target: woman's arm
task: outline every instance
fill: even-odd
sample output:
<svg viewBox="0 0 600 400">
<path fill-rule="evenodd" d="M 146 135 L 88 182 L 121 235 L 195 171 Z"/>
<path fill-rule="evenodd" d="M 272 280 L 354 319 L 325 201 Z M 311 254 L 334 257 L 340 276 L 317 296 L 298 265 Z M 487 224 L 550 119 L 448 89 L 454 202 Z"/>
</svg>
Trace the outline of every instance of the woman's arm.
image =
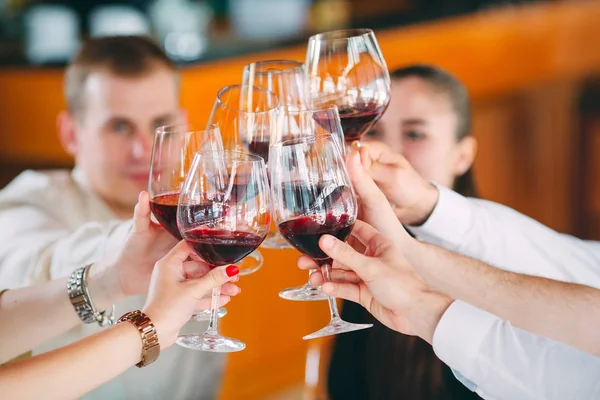
<svg viewBox="0 0 600 400">
<path fill-rule="evenodd" d="M 0 364 L 35 347 L 81 323 L 69 299 L 67 292 L 67 277 L 37 285 L 20 289 L 6 291 L 0 297 Z M 118 279 L 111 276 L 110 271 L 115 269 L 101 264 L 91 266 L 88 278 L 88 286 L 93 298 L 94 306 L 99 310 L 105 310 L 123 297 L 119 287 Z"/>
<path fill-rule="evenodd" d="M 143 192 L 135 209 L 132 228 L 120 254 L 94 264 L 89 269 L 86 281 L 91 299 L 96 310 L 101 311 L 106 309 L 123 298 L 128 296 L 147 293 L 151 274 L 156 262 L 163 257 L 177 242 L 158 224 L 151 223 L 148 193 Z M 47 340 L 72 328 L 81 323 L 70 301 L 67 290 L 67 277 L 30 287 L 6 291 L 0 297 L 0 364 L 41 344 Z M 230 285 L 224 285 L 222 289 L 221 305 L 228 301 L 228 296 L 238 294 Z M 210 299 L 205 299 L 201 301 L 205 309 L 210 306 Z"/>
<path fill-rule="evenodd" d="M 64 398 L 76 398 L 105 382 L 115 377 L 140 361 L 142 346 L 140 335 L 136 328 L 130 323 L 121 323 L 109 329 L 74 343 L 66 347 L 19 362 L 7 364 L 0 367 L 0 386 L 2 393 L 11 393 L 11 398 L 16 399 L 44 398 L 50 393 L 57 397 Z"/>
<path fill-rule="evenodd" d="M 10 393 L 12 399 L 48 398 L 49 393 L 58 398 L 76 398 L 118 375 L 142 360 L 142 340 L 139 332 L 131 322 L 121 322 L 111 328 L 60 349 L 19 362 L 11 363 L 0 367 L 0 393 Z M 222 267 L 214 269 L 197 279 L 185 279 L 191 273 L 195 276 L 208 271 L 208 266 L 198 261 L 184 262 L 193 250 L 184 242 L 180 242 L 166 257 L 157 263 L 153 273 L 147 301 L 143 311 L 152 321 L 156 330 L 161 351 L 173 344 L 181 327 L 188 321 L 194 310 L 206 307 L 206 301 L 197 301 L 214 286 L 224 285 L 229 293 L 238 293 L 240 288 L 227 281 L 237 281 L 237 271 Z M 233 277 L 228 276 L 228 271 Z"/>
</svg>

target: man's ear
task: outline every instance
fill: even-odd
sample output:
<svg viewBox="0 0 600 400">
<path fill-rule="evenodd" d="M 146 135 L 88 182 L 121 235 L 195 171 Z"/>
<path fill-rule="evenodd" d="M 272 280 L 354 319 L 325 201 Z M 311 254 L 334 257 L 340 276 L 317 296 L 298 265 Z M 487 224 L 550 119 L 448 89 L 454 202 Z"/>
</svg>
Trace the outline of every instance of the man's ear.
<svg viewBox="0 0 600 400">
<path fill-rule="evenodd" d="M 57 117 L 57 127 L 58 131 L 59 139 L 63 148 L 69 155 L 73 156 L 77 153 L 78 145 L 78 139 L 77 134 L 76 121 L 73 115 L 67 111 L 61 111 Z"/>
</svg>

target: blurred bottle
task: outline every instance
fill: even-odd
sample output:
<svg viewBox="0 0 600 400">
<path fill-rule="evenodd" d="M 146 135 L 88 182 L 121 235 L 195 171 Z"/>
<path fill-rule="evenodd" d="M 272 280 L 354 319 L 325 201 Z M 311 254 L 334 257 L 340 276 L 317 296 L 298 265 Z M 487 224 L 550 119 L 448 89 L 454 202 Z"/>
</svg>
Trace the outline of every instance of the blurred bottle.
<svg viewBox="0 0 600 400">
<path fill-rule="evenodd" d="M 89 17 L 90 27 L 90 35 L 94 37 L 103 36 L 126 35 L 145 35 L 150 33 L 149 21 L 143 13 L 134 7 L 127 5 L 118 5 L 103 5 L 95 7 L 90 13 Z"/>
<path fill-rule="evenodd" d="M 44 64 L 63 63 L 69 60 L 75 53 L 79 45 L 79 21 L 75 12 L 66 6 L 47 4 L 33 5 L 26 13 L 24 19 L 25 53 L 28 61 L 34 64 Z"/>
<path fill-rule="evenodd" d="M 319 0 L 314 3 L 312 8 L 309 28 L 311 32 L 324 32 L 347 27 L 350 23 L 351 15 L 351 6 L 347 0 Z"/>
<path fill-rule="evenodd" d="M 304 32 L 308 19 L 309 10 L 311 2 L 310 0 L 229 0 L 229 14 L 232 26 L 238 37 L 251 40 L 276 40 L 287 39 L 299 36 Z"/>
<path fill-rule="evenodd" d="M 169 57 L 177 61 L 192 61 L 200 58 L 208 46 L 208 27 L 213 15 L 212 9 L 205 2 L 192 2 L 188 0 L 155 0 L 150 9 L 150 16 L 155 31 Z"/>
</svg>

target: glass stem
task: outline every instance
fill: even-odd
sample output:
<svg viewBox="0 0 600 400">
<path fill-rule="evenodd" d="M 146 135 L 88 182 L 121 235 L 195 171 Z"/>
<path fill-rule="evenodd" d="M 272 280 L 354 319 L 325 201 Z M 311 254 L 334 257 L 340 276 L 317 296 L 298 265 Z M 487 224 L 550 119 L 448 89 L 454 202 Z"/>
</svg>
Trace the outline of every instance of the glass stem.
<svg viewBox="0 0 600 400">
<path fill-rule="evenodd" d="M 310 277 L 313 272 L 318 271 L 315 269 L 310 269 L 308 272 L 309 277 L 308 279 L 307 286 L 311 288 L 315 288 L 314 287 L 310 281 Z"/>
<path fill-rule="evenodd" d="M 209 324 L 205 334 L 216 336 L 218 335 L 218 314 L 221 286 L 218 286 L 212 289 L 211 308 L 211 312 Z"/>
<path fill-rule="evenodd" d="M 328 296 L 328 302 L 330 310 L 330 314 L 331 320 L 339 320 L 340 318 L 336 300 L 333 296 Z M 331 269 L 331 265 L 327 262 L 321 269 L 325 282 L 331 282 L 330 275 Z"/>
</svg>

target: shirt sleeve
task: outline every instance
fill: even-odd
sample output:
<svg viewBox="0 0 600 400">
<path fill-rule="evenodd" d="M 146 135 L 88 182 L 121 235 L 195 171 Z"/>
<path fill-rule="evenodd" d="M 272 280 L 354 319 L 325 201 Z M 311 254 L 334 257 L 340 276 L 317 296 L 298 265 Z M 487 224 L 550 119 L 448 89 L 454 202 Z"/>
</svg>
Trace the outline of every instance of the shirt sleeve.
<svg viewBox="0 0 600 400">
<path fill-rule="evenodd" d="M 0 244 L 0 286 L 4 288 L 14 288 L 26 286 L 66 276 L 77 268 L 108 256 L 116 256 L 126 238 L 131 226 L 131 221 L 90 222 L 83 224 L 76 230 L 69 230 L 41 210 L 34 207 L 15 207 L 0 214 Z"/>
<path fill-rule="evenodd" d="M 423 225 L 406 227 L 419 239 L 480 260 L 506 270 L 553 279 L 600 287 L 600 242 L 584 241 L 568 235 L 561 234 L 514 210 L 493 202 L 477 199 L 466 198 L 446 188 L 438 186 L 439 194 L 438 202 L 431 216 Z"/>
<path fill-rule="evenodd" d="M 433 336 L 433 347 L 438 357 L 453 369 L 458 379 L 485 399 L 536 400 L 595 399 L 600 397 L 600 358 L 585 353 L 550 339 L 534 335 L 514 327 L 509 322 L 501 320 L 493 315 L 460 301 L 455 301 L 442 317 Z"/>
</svg>

